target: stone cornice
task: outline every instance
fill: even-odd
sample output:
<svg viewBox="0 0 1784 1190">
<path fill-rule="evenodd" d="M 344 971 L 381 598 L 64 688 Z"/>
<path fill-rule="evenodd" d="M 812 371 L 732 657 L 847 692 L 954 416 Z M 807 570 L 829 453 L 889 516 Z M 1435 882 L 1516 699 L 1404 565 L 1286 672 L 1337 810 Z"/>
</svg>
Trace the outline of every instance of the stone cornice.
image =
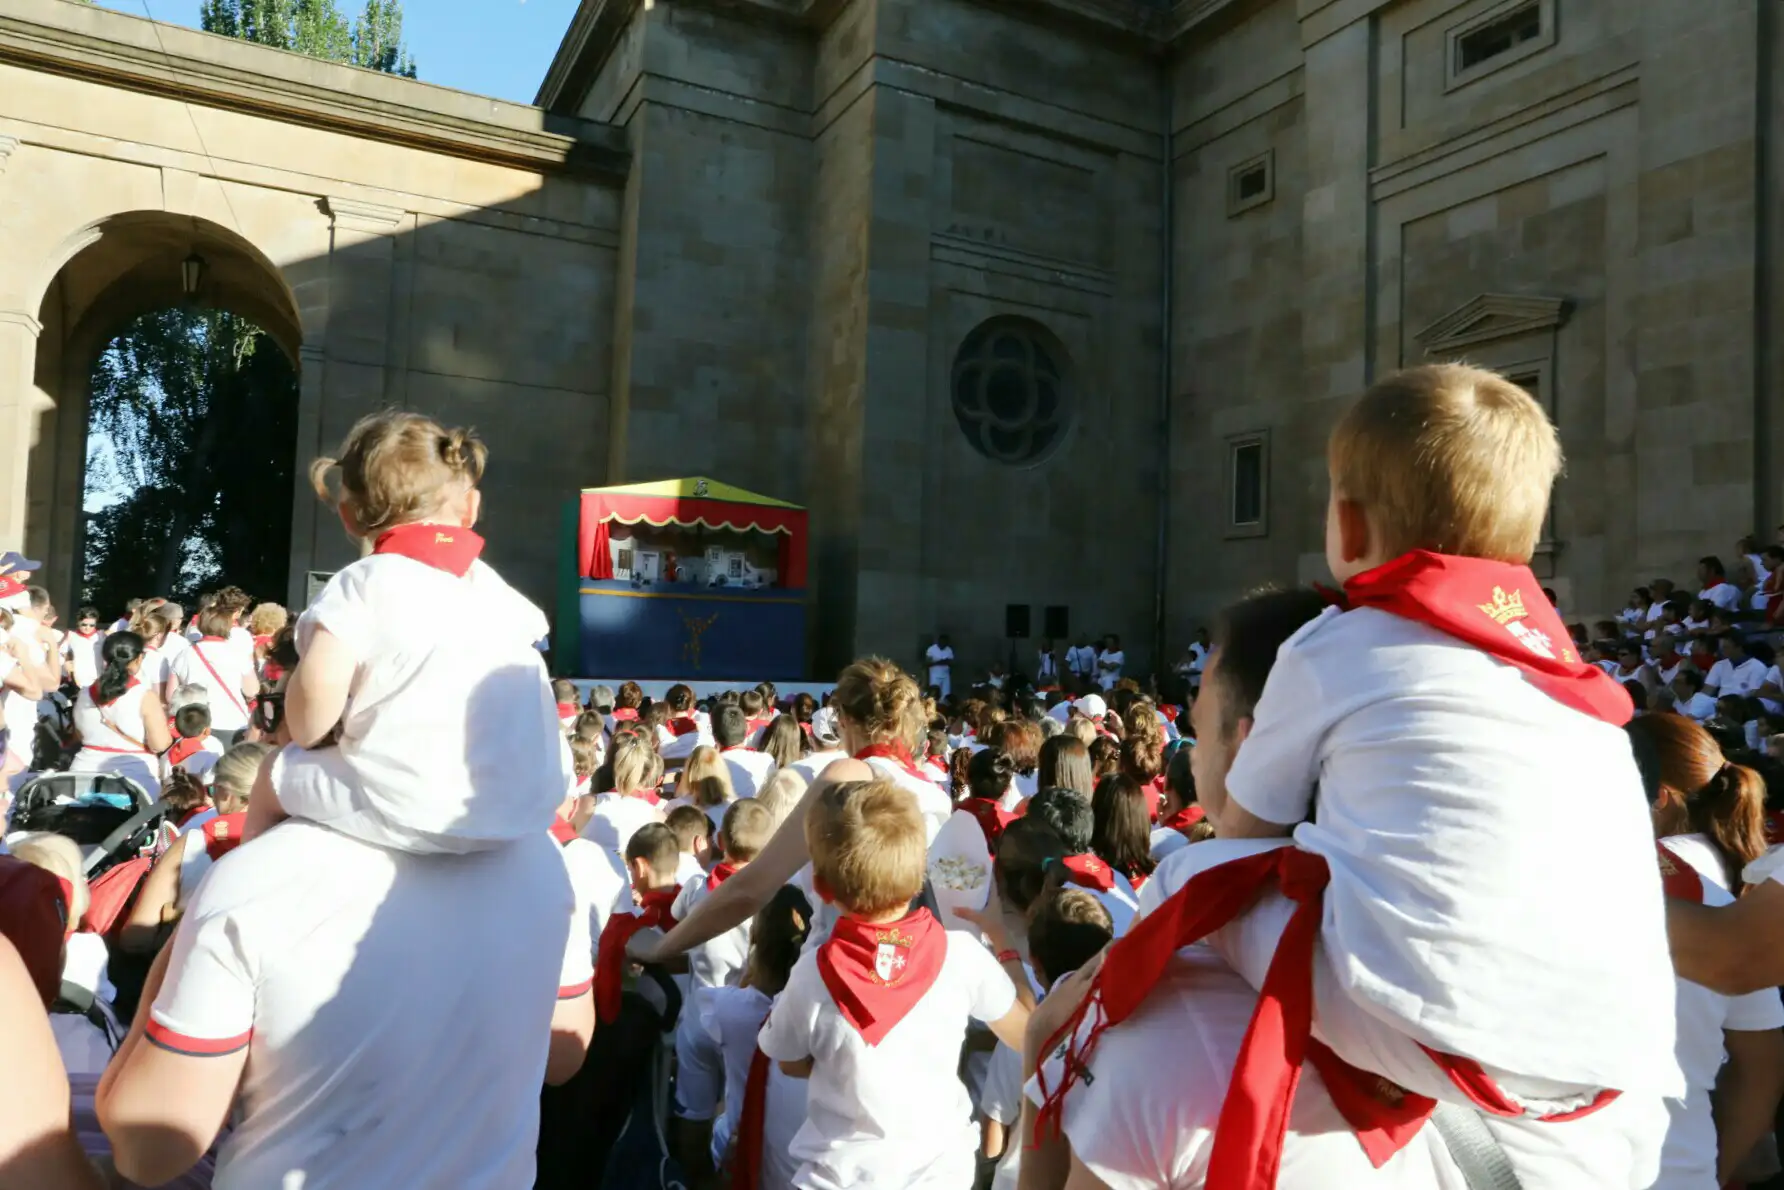
<svg viewBox="0 0 1784 1190">
<path fill-rule="evenodd" d="M 624 176 L 629 160 L 622 132 L 603 125 L 551 116 L 525 105 L 504 102 L 164 24 L 100 8 L 51 0 L 9 0 L 0 15 L 0 62 L 213 107 L 479 161 L 544 172 Z"/>
<path fill-rule="evenodd" d="M 377 233 L 393 233 L 403 223 L 406 213 L 400 208 L 328 195 L 322 202 L 334 226 Z"/>
<path fill-rule="evenodd" d="M 1570 310 L 1569 300 L 1558 297 L 1485 293 L 1480 295 L 1416 333 L 1414 337 L 1429 357 L 1448 354 L 1470 346 L 1540 331 L 1552 331 L 1564 323 Z"/>
</svg>

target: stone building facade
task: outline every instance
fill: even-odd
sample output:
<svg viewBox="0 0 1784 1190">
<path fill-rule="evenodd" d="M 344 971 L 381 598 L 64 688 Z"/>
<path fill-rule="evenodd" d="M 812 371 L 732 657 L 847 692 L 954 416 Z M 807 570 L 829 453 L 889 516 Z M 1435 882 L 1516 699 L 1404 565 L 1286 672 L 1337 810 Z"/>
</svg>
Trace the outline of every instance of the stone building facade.
<svg viewBox="0 0 1784 1190">
<path fill-rule="evenodd" d="M 870 649 L 913 663 L 928 631 L 950 630 L 967 669 L 1002 653 L 1006 604 L 1069 607 L 1072 634 L 1120 631 L 1138 669 L 1248 585 L 1323 577 L 1324 435 L 1342 403 L 1383 371 L 1428 358 L 1465 358 L 1499 367 L 1536 389 L 1555 417 L 1570 459 L 1537 568 L 1577 616 L 1620 607 L 1631 585 L 1662 573 L 1686 579 L 1696 557 L 1779 520 L 1784 421 L 1773 414 L 1779 349 L 1773 291 L 1782 268 L 1776 0 L 583 0 L 531 110 L 47 0 L 12 0 L 0 23 L 0 335 L 0 434 L 37 446 L 0 453 L 0 529 L 67 555 L 86 362 L 137 288 L 116 283 L 133 269 L 162 276 L 195 233 L 240 267 L 233 299 L 260 303 L 301 365 L 305 455 L 366 409 L 397 400 L 482 426 L 496 451 L 489 500 L 494 558 L 549 603 L 556 504 L 575 487 L 703 473 L 812 508 L 813 672 Z M 309 500 L 298 501 L 293 573 L 338 565 L 345 547 Z"/>
</svg>

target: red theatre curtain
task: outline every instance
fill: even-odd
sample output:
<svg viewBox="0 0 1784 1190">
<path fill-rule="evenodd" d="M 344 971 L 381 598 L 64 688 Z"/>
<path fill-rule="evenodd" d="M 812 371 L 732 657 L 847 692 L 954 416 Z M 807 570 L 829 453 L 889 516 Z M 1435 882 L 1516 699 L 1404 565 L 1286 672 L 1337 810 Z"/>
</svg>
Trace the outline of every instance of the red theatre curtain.
<svg viewBox="0 0 1784 1190">
<path fill-rule="evenodd" d="M 589 577 L 597 579 L 610 579 L 614 578 L 609 527 L 607 519 L 595 521 L 591 544 L 588 554 L 588 564 L 584 571 Z"/>
</svg>

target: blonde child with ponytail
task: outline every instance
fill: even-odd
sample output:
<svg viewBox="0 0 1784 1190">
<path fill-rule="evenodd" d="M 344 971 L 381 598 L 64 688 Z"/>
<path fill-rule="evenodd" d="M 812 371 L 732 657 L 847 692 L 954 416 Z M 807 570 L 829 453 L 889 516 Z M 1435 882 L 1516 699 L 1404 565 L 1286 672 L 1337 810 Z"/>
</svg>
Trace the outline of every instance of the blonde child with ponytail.
<svg viewBox="0 0 1784 1190">
<path fill-rule="evenodd" d="M 417 853 L 479 851 L 547 830 L 573 776 L 546 668 L 534 644 L 547 635 L 545 615 L 479 558 L 484 540 L 471 529 L 478 516 L 486 448 L 474 436 L 412 412 L 388 411 L 363 418 L 348 434 L 339 458 L 318 458 L 310 473 L 319 497 L 336 507 L 346 533 L 360 543 L 365 556 L 338 572 L 296 624 L 296 641 L 301 658 L 285 689 L 285 719 L 293 741 L 263 773 L 250 804 L 249 839 L 285 816 L 307 819 L 376 845 Z M 338 469 L 338 491 L 326 481 Z"/>
</svg>

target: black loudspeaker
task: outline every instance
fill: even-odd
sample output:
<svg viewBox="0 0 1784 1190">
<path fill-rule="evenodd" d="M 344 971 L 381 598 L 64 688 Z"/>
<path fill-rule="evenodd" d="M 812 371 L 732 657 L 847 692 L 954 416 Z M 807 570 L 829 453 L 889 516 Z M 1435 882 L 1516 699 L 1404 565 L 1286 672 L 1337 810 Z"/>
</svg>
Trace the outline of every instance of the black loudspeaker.
<svg viewBox="0 0 1784 1190">
<path fill-rule="evenodd" d="M 1006 637 L 1013 639 L 1027 639 L 1030 634 L 1030 605 L 1011 604 L 1006 606 Z"/>
<path fill-rule="evenodd" d="M 1063 643 L 1070 637 L 1070 620 L 1069 607 L 1062 605 L 1048 605 L 1044 611 L 1045 637 L 1059 643 Z"/>
</svg>

